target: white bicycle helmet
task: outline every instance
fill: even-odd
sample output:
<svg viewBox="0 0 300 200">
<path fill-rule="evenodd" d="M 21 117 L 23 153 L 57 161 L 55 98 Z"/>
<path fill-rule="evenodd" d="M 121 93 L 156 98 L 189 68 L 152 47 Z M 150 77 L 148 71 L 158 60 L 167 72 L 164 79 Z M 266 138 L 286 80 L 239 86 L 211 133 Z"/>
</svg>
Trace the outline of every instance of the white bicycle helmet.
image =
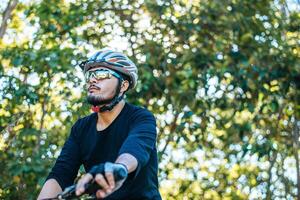
<svg viewBox="0 0 300 200">
<path fill-rule="evenodd" d="M 137 83 L 138 75 L 138 71 L 136 66 L 127 56 L 122 53 L 108 49 L 101 49 L 101 50 L 92 55 L 90 58 L 83 62 L 79 65 L 85 73 L 92 68 L 100 66 L 108 68 L 121 73 L 122 74 L 128 77 L 130 81 L 130 88 L 135 88 L 135 87 Z"/>
</svg>

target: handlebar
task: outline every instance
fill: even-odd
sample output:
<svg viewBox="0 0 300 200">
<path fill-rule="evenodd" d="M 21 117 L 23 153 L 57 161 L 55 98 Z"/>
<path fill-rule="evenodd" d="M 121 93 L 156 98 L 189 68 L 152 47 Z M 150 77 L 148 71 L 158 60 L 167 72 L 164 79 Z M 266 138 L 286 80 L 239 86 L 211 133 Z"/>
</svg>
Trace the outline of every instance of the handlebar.
<svg viewBox="0 0 300 200">
<path fill-rule="evenodd" d="M 95 194 L 97 190 L 101 189 L 101 187 L 93 180 L 89 183 L 85 184 L 85 192 L 78 196 L 75 194 L 76 190 L 76 184 L 70 186 L 66 188 L 65 189 L 62 193 L 58 194 L 57 197 L 53 198 L 43 199 L 46 200 L 65 200 L 80 199 L 79 197 L 86 194 L 90 195 L 90 196 Z M 120 168 L 113 172 L 115 182 L 117 182 L 127 177 L 127 172 L 125 169 L 121 168 Z M 104 174 L 104 168 L 102 173 L 101 171 L 101 174 Z"/>
</svg>

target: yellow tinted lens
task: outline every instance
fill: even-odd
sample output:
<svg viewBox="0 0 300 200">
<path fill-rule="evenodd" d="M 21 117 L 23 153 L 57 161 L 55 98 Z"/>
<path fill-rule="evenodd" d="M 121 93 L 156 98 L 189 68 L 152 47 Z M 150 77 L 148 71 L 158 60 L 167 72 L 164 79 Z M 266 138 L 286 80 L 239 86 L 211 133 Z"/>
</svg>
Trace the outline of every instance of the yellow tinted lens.
<svg viewBox="0 0 300 200">
<path fill-rule="evenodd" d="M 95 73 L 94 72 L 94 77 L 99 80 L 102 79 L 106 79 L 111 77 L 111 73 L 110 75 L 109 71 L 99 70 L 94 71 Z"/>
<path fill-rule="evenodd" d="M 112 76 L 110 72 L 106 70 L 97 70 L 95 71 L 90 71 L 86 72 L 85 77 L 86 81 L 88 81 L 92 78 L 94 78 L 98 80 L 104 79 L 111 78 L 111 76 Z"/>
</svg>

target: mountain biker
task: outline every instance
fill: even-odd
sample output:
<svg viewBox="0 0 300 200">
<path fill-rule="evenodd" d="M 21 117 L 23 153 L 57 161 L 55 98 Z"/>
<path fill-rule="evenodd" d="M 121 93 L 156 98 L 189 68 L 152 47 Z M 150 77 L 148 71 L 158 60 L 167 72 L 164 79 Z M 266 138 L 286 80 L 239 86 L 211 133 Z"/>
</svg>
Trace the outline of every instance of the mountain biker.
<svg viewBox="0 0 300 200">
<path fill-rule="evenodd" d="M 73 184 L 75 178 L 81 165 L 83 165 L 86 172 L 90 171 L 92 167 L 101 163 L 105 163 L 105 174 L 98 173 L 94 176 L 90 173 L 85 174 L 78 182 L 76 189 L 76 194 L 79 195 L 84 192 L 84 185 L 94 178 L 94 179 L 102 189 L 99 189 L 96 194 L 97 198 L 112 199 L 143 199 L 160 200 L 161 198 L 158 189 L 158 181 L 157 177 L 158 167 L 156 144 L 156 124 L 155 119 L 152 113 L 145 109 L 125 102 L 124 95 L 129 89 L 134 89 L 137 83 L 138 78 L 136 65 L 125 55 L 122 53 L 107 49 L 102 49 L 85 61 L 80 65 L 85 75 L 87 86 L 87 100 L 92 106 L 93 113 L 78 120 L 73 126 L 69 135 L 55 164 L 47 178 L 39 195 L 38 199 L 49 198 L 54 197 L 68 186 Z M 113 170 L 115 166 L 125 168 L 128 173 L 127 179 L 115 182 L 113 176 Z"/>
</svg>

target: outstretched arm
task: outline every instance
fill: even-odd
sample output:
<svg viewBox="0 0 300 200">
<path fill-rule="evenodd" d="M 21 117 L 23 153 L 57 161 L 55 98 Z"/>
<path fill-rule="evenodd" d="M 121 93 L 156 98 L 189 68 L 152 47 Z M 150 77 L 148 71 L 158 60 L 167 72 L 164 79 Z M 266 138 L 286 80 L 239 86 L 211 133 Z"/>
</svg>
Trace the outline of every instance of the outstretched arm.
<svg viewBox="0 0 300 200">
<path fill-rule="evenodd" d="M 128 153 L 124 153 L 120 155 L 115 162 L 116 163 L 122 164 L 125 165 L 128 171 L 128 173 L 130 173 L 136 170 L 137 166 L 138 166 L 138 162 L 136 158 L 130 154 Z"/>
<path fill-rule="evenodd" d="M 54 166 L 48 176 L 38 197 L 38 199 L 52 198 L 57 196 L 62 190 L 68 186 L 72 185 L 77 174 L 80 166 L 79 149 L 79 145 L 77 144 L 76 135 L 77 131 L 76 126 L 77 123 L 72 127 L 70 136 L 65 143 L 59 156 Z"/>
<path fill-rule="evenodd" d="M 40 200 L 48 198 L 52 198 L 57 196 L 58 194 L 62 192 L 62 190 L 60 186 L 56 180 L 54 179 L 50 179 L 48 180 L 47 180 L 43 186 L 43 187 L 37 199 Z"/>
<path fill-rule="evenodd" d="M 121 180 L 122 181 L 115 182 L 115 178 L 112 171 L 109 168 L 105 167 L 105 174 L 100 173 L 95 176 L 95 180 L 99 185 L 102 189 L 99 189 L 95 195 L 99 198 L 103 198 L 109 195 L 121 187 L 125 179 Z M 133 156 L 132 155 L 127 153 L 123 153 L 116 159 L 115 164 L 120 164 L 125 167 L 128 173 L 134 172 L 138 165 L 137 159 Z M 77 195 L 81 195 L 84 191 L 84 185 L 91 181 L 94 177 L 89 173 L 87 173 L 84 177 L 79 180 L 76 189 L 76 193 Z M 107 163 L 104 165 L 107 166 Z"/>
</svg>

